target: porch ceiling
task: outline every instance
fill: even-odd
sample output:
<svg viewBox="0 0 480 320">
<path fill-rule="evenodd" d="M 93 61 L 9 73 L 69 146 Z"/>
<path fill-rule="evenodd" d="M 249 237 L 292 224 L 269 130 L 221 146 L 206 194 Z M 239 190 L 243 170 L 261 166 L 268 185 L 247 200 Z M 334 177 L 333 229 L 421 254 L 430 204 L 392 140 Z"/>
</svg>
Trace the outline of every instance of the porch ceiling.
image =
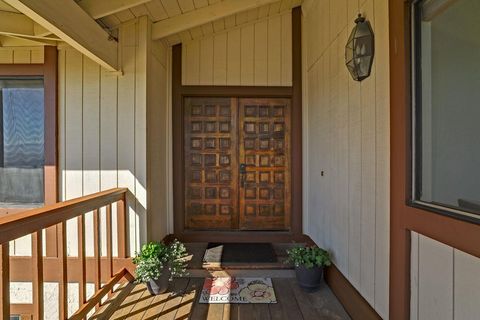
<svg viewBox="0 0 480 320">
<path fill-rule="evenodd" d="M 160 39 L 168 46 L 200 38 L 263 19 L 267 17 L 281 13 L 301 4 L 304 0 L 158 0 L 70 0 L 76 2 L 80 8 L 84 11 L 105 30 L 110 33 L 114 32 L 124 22 L 143 16 L 148 15 L 154 23 L 154 39 Z M 59 41 L 66 41 L 65 36 L 69 37 L 69 34 L 58 34 L 59 30 L 50 29 L 49 26 L 44 26 L 28 17 L 7 3 L 12 0 L 0 0 L 0 46 L 19 46 L 54 45 Z M 98 51 L 93 45 L 92 52 Z M 109 43 L 105 42 L 104 47 L 108 47 Z M 52 31 L 56 31 L 57 35 L 53 35 Z M 88 42 L 84 44 L 88 50 Z"/>
<path fill-rule="evenodd" d="M 279 0 L 267 1 L 263 0 L 249 1 L 242 0 L 241 2 L 244 8 L 239 8 L 235 13 L 226 15 L 219 11 L 215 16 L 211 13 L 210 18 L 206 20 L 194 27 L 181 30 L 162 39 L 166 44 L 170 46 L 178 43 L 200 38 L 258 20 L 283 12 L 301 4 L 304 0 Z M 201 20 L 201 16 L 204 12 L 206 7 L 210 7 L 213 11 L 216 7 L 220 8 L 219 3 L 236 2 L 239 0 L 152 0 L 142 4 L 99 19 L 100 23 L 112 29 L 116 28 L 122 23 L 137 17 L 148 15 L 153 22 L 174 23 L 181 20 L 181 16 L 188 15 L 189 18 Z M 82 0 L 80 3 L 88 0 Z"/>
</svg>

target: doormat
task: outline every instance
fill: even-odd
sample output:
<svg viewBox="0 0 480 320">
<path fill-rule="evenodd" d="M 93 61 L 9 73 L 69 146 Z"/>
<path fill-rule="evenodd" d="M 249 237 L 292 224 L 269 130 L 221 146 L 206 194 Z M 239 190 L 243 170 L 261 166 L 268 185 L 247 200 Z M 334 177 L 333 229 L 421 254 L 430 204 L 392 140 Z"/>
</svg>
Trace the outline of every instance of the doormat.
<svg viewBox="0 0 480 320">
<path fill-rule="evenodd" d="M 198 303 L 209 304 L 273 304 L 277 302 L 271 279 L 272 278 L 245 278 L 223 277 L 216 277 L 212 278 L 206 278 L 203 287 Z"/>
<path fill-rule="evenodd" d="M 204 255 L 203 261 L 206 263 L 220 263 L 224 264 L 233 263 L 273 263 L 277 262 L 276 254 L 271 243 L 208 243 L 208 245 Z"/>
</svg>

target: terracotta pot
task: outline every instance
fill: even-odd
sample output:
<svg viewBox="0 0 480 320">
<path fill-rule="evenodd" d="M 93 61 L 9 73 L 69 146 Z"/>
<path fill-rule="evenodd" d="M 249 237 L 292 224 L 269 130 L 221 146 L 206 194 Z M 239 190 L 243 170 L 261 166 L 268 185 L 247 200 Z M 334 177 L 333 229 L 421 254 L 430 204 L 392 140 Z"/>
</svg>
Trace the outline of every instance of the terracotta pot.
<svg viewBox="0 0 480 320">
<path fill-rule="evenodd" d="M 151 295 L 156 295 L 164 293 L 168 290 L 169 284 L 170 272 L 168 268 L 169 267 L 164 267 L 161 272 L 159 279 L 155 280 L 149 280 L 146 284 L 147 287 Z"/>
<path fill-rule="evenodd" d="M 318 266 L 311 268 L 307 268 L 303 266 L 298 266 L 300 267 L 295 267 L 297 281 L 300 287 L 305 290 L 310 292 L 315 291 L 319 289 L 322 282 L 323 276 L 323 267 L 318 267 Z"/>
</svg>

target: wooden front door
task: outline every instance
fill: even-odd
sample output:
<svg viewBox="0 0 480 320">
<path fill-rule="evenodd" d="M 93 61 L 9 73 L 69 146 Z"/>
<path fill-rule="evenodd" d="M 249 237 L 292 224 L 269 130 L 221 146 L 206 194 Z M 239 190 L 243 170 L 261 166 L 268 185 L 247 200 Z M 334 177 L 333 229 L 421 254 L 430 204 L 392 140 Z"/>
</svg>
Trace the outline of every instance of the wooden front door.
<svg viewBox="0 0 480 320">
<path fill-rule="evenodd" d="M 185 206 L 185 229 L 196 230 L 289 230 L 291 217 L 290 154 L 290 99 L 247 99 L 225 98 L 185 98 L 184 104 Z"/>
</svg>

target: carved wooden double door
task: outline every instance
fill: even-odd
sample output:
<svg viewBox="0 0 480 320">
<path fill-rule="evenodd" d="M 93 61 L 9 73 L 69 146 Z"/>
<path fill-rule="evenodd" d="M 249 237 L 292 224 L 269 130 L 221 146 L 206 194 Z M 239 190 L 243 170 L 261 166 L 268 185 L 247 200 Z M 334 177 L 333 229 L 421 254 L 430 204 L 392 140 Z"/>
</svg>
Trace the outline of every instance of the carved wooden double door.
<svg viewBox="0 0 480 320">
<path fill-rule="evenodd" d="M 184 103 L 185 206 L 185 229 L 195 230 L 289 230 L 291 217 L 290 150 L 290 99 L 268 99 L 206 98 L 185 98 Z"/>
</svg>

